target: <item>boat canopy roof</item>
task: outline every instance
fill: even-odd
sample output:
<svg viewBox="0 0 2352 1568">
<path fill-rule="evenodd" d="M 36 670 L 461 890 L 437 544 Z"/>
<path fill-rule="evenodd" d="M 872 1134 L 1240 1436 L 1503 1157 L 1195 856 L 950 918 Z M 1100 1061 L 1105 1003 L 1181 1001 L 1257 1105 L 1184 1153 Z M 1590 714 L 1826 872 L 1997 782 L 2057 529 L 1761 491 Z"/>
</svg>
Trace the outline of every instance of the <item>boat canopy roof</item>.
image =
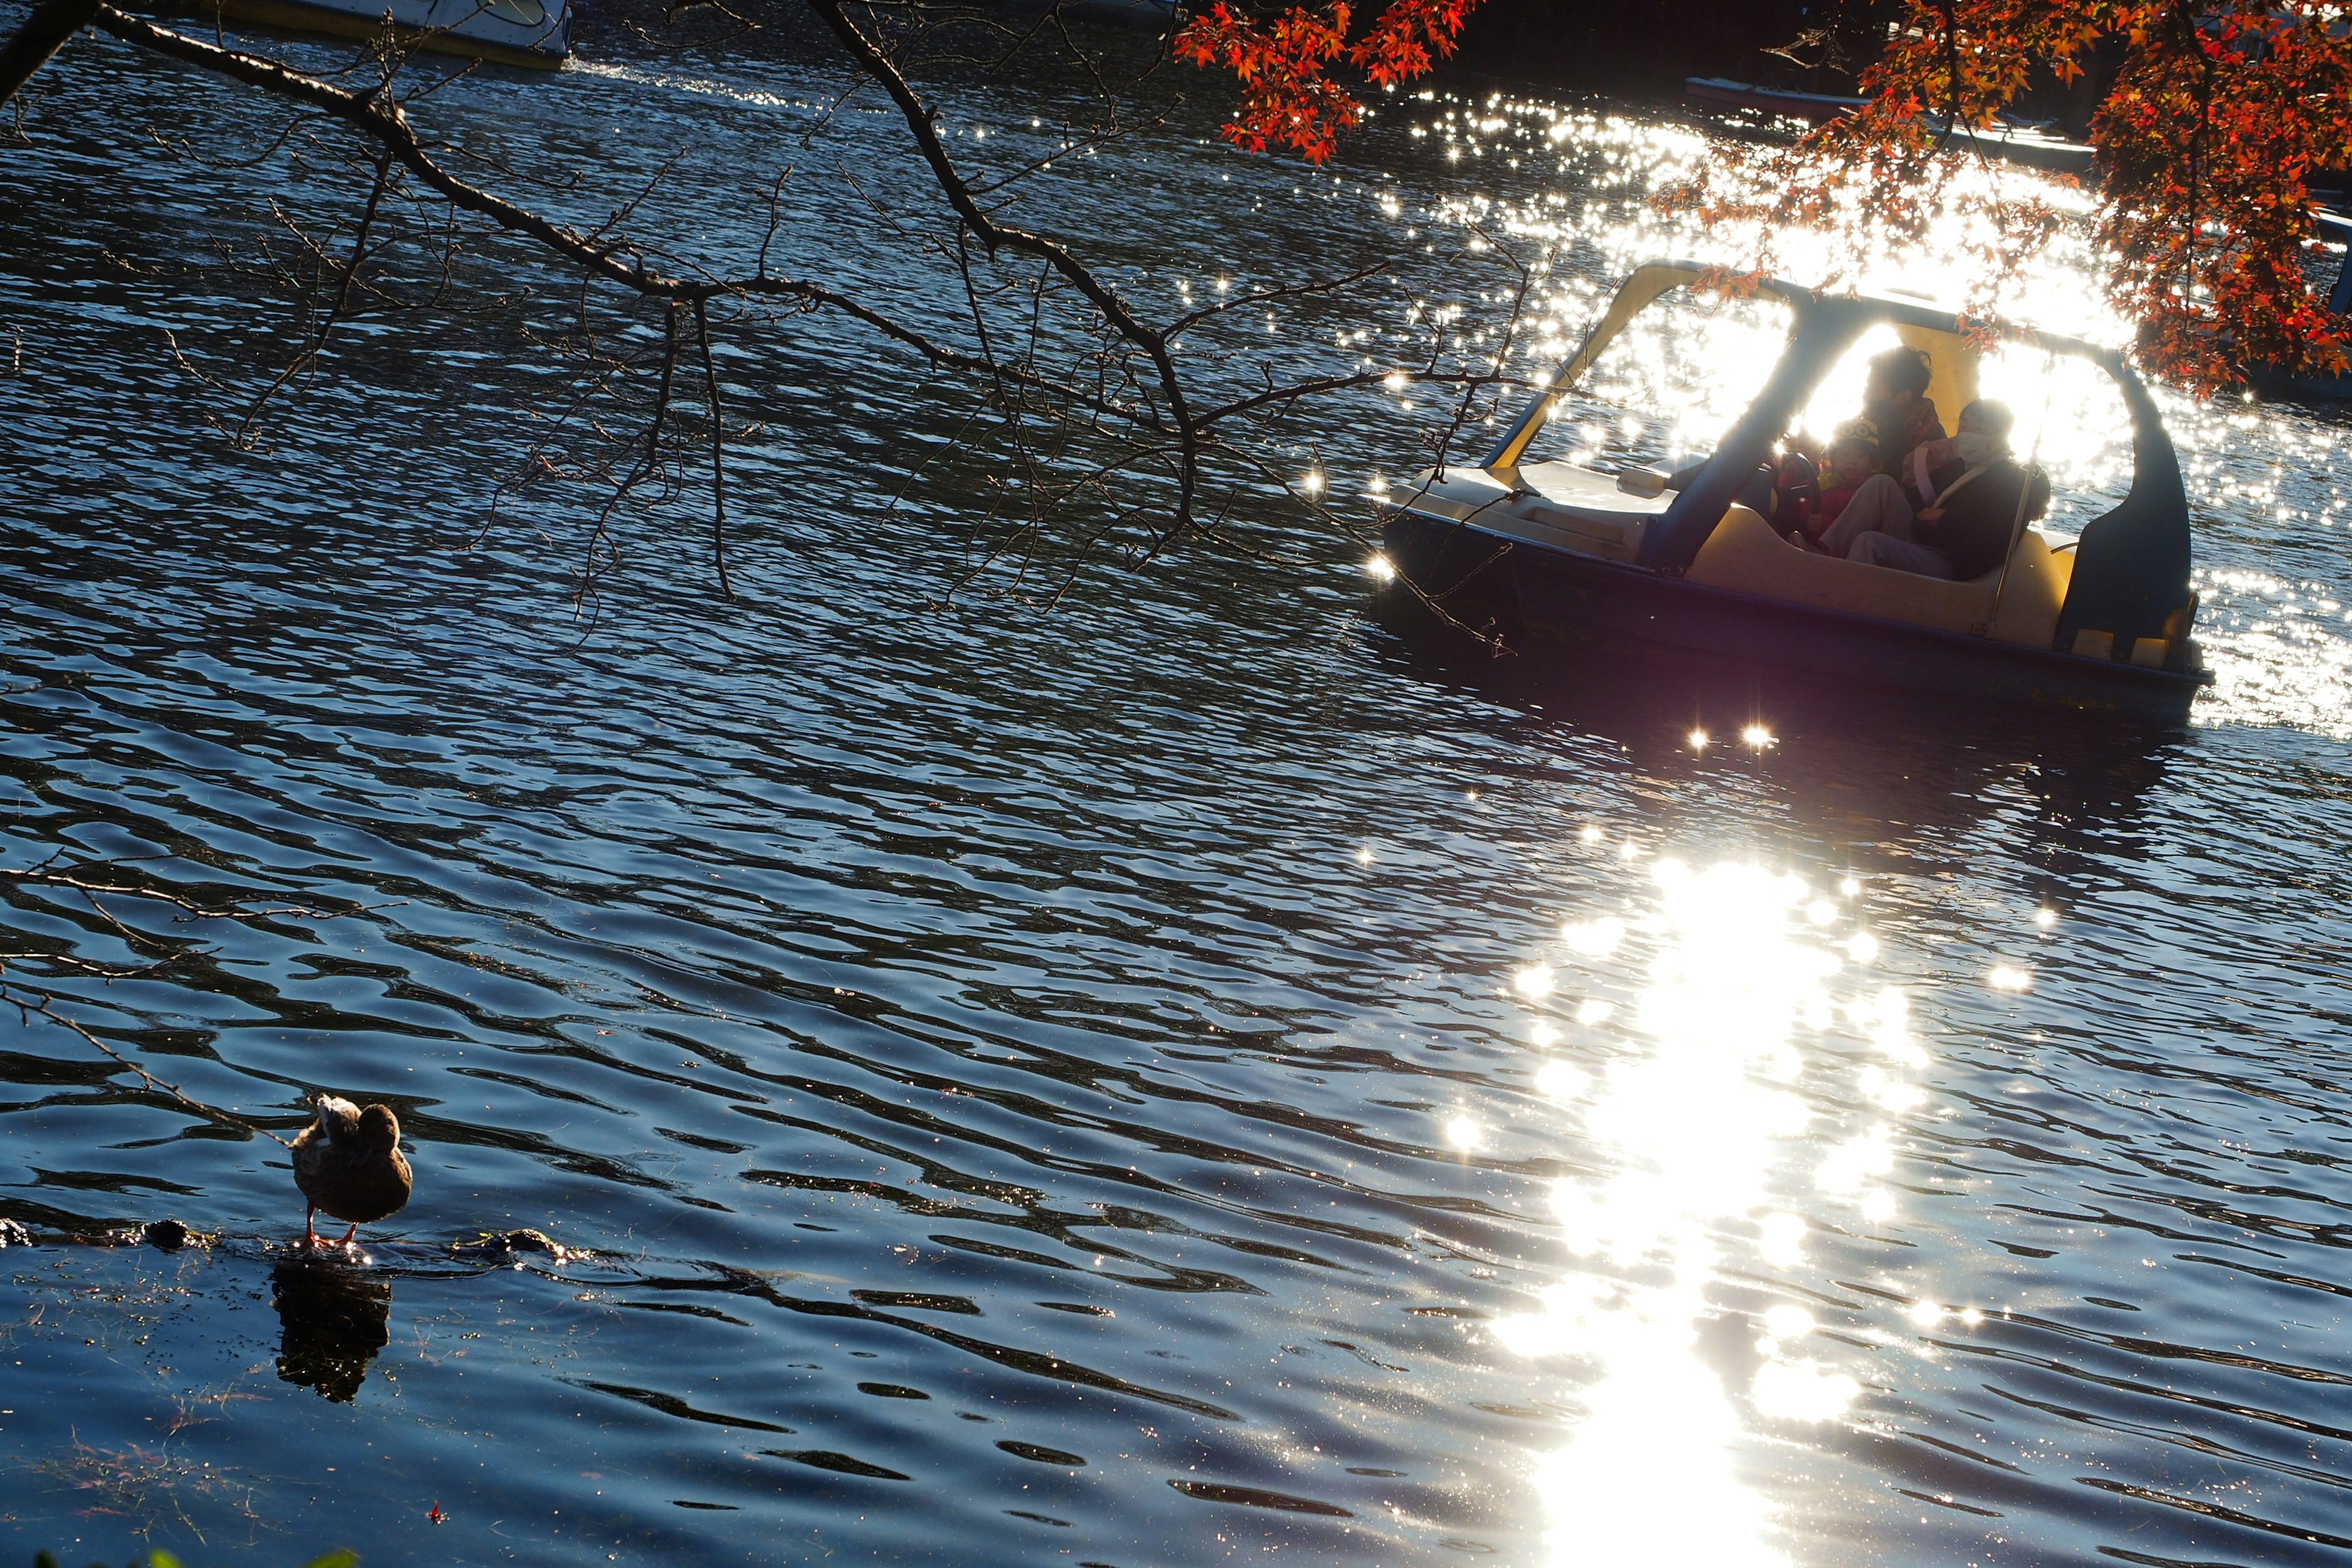
<svg viewBox="0 0 2352 1568">
<path fill-rule="evenodd" d="M 1685 569 L 1819 384 L 1866 330 L 1884 324 L 1930 358 L 1932 397 L 1940 415 L 1952 418 L 1976 396 L 1979 362 L 1988 342 L 2012 342 L 2095 363 L 2116 384 L 2131 422 L 2135 466 L 2131 489 L 2119 506 L 2084 527 L 2061 628 L 2062 643 L 2082 624 L 2130 636 L 2158 636 L 2166 618 L 2189 595 L 2189 516 L 2176 453 L 2152 398 L 2116 350 L 1998 320 L 1975 321 L 1920 300 L 1830 291 L 1767 278 L 1753 281 L 1752 292 L 1787 302 L 1794 316 L 1786 345 L 1763 385 L 1695 479 L 1643 533 L 1638 565 L 1676 574 Z M 1489 454 L 1484 468 L 1516 489 L 1516 469 L 1535 437 L 1595 360 L 1642 310 L 1673 289 L 1722 279 L 1726 269 L 1694 261 L 1664 259 L 1644 263 L 1628 276 L 1600 321 Z"/>
<path fill-rule="evenodd" d="M 2116 352 L 2075 338 L 2051 334 L 2015 323 L 1969 319 L 1921 300 L 1878 295 L 1835 293 L 1766 277 L 1754 282 L 1753 293 L 1783 300 L 1798 313 L 1792 339 L 1813 328 L 1833 331 L 1844 342 L 1873 324 L 1891 326 L 1904 343 L 1928 355 L 1932 377 L 1927 395 L 1948 422 L 1977 396 L 1979 364 L 1987 340 L 2018 342 L 2059 354 L 2090 360 L 2120 379 L 2126 374 Z M 1724 268 L 1689 260 L 1659 259 L 1642 264 L 1625 279 L 1599 321 L 1487 458 L 1489 469 L 1515 467 L 1558 404 L 1636 316 L 1672 290 L 1725 277 Z"/>
</svg>

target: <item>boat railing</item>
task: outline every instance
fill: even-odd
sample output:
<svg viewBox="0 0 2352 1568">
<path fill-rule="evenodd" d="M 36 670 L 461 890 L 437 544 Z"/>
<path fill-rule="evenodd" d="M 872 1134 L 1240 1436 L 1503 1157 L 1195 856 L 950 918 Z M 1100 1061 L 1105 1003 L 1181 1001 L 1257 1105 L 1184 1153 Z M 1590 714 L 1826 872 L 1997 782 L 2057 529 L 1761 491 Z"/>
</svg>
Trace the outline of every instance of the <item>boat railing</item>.
<svg viewBox="0 0 2352 1568">
<path fill-rule="evenodd" d="M 1987 621 L 1974 631 L 1979 636 L 1990 635 L 1991 627 L 1999 623 L 2000 607 L 2015 557 L 2022 538 L 2037 482 L 2041 483 L 2044 495 L 2050 494 L 2047 475 L 2038 463 L 2030 463 L 2023 468 L 2021 493 Z"/>
</svg>

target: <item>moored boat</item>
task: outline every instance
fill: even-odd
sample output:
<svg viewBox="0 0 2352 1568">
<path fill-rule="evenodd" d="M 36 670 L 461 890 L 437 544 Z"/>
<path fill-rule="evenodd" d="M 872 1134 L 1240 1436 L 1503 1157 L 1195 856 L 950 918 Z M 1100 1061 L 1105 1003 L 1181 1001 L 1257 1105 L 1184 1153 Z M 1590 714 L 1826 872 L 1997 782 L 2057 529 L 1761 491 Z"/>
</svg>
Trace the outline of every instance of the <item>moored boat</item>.
<svg viewBox="0 0 2352 1568">
<path fill-rule="evenodd" d="M 2352 374 L 2325 375 L 2296 375 L 2258 365 L 2250 368 L 2249 378 L 2254 389 L 2263 396 L 2276 400 L 2329 404 L 2352 402 Z M 2340 316 L 2352 314 L 2352 219 L 2333 211 L 2320 211 L 2315 215 L 2320 232 L 2326 238 L 2347 247 L 2330 293 L 2328 310 Z"/>
<path fill-rule="evenodd" d="M 271 26 L 368 39 L 383 34 L 387 16 L 404 47 L 530 68 L 556 68 L 569 57 L 570 0 L 223 0 L 221 9 L 230 18 Z"/>
<path fill-rule="evenodd" d="M 1832 95 L 1765 88 L 1727 79 L 1694 77 L 1685 79 L 1685 91 L 1687 100 L 1718 109 L 1755 111 L 1822 124 L 1863 106 L 1869 100 L 1859 96 Z"/>
<path fill-rule="evenodd" d="M 1711 109 L 1758 113 L 1768 117 L 1801 120 L 1818 127 L 1868 103 L 1864 98 L 1763 88 L 1727 79 L 1690 77 L 1685 83 L 1685 99 Z M 2049 172 L 2079 176 L 2090 171 L 2096 153 L 2090 145 L 2051 135 L 2040 125 L 2006 121 L 1992 128 L 1967 132 L 1955 140 L 1966 150 Z"/>
<path fill-rule="evenodd" d="M 1932 402 L 1955 412 L 1973 399 L 1988 328 L 1910 300 L 1833 295 L 1771 280 L 1759 288 L 1791 312 L 1786 349 L 1760 391 L 1710 458 L 1674 490 L 1654 472 L 1608 473 L 1565 459 L 1536 459 L 1530 448 L 1568 391 L 1639 312 L 1709 275 L 1697 262 L 1655 261 L 1635 269 L 1582 344 L 1481 463 L 1423 472 L 1385 509 L 1383 607 L 1404 616 L 1453 623 L 1534 662 L 1585 663 L 1638 647 L 1677 652 L 1802 679 L 1922 689 L 2015 704 L 2095 710 L 2169 725 L 2184 721 L 2197 692 L 2210 682 L 2194 642 L 2189 510 L 2177 456 L 2149 395 L 2115 350 L 2016 327 L 1991 327 L 1992 336 L 2092 363 L 2114 382 L 2131 422 L 2134 477 L 2125 499 L 2067 542 L 2030 525 L 2023 505 L 1999 567 L 1971 580 L 1948 581 L 1809 551 L 1783 538 L 1753 505 L 1759 471 L 1816 386 L 1865 331 L 1885 325 L 1936 367 Z"/>
</svg>

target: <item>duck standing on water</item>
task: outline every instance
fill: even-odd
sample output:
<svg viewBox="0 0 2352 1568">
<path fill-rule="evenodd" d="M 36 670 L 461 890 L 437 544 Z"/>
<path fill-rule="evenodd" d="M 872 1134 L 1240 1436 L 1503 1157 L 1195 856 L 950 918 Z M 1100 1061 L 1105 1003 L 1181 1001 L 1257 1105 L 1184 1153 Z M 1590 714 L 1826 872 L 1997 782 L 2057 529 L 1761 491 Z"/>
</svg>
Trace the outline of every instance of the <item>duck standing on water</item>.
<svg viewBox="0 0 2352 1568">
<path fill-rule="evenodd" d="M 295 1181 L 307 1199 L 305 1246 L 315 1248 L 323 1244 L 313 1227 L 317 1210 L 348 1221 L 351 1228 L 336 1246 L 349 1246 L 359 1223 L 373 1223 L 398 1212 L 410 1198 L 413 1172 L 399 1148 L 399 1124 L 394 1111 L 380 1103 L 361 1110 L 352 1102 L 322 1093 L 315 1096 L 316 1119 L 290 1144 Z"/>
</svg>

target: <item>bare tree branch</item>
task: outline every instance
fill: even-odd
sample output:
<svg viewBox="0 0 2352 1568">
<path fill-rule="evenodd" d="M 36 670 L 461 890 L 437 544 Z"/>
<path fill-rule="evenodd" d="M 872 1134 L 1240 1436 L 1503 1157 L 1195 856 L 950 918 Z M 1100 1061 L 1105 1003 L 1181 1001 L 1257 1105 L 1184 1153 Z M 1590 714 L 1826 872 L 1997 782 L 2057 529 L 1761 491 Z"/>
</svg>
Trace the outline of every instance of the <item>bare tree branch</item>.
<svg viewBox="0 0 2352 1568">
<path fill-rule="evenodd" d="M 91 20 L 97 8 L 94 0 L 41 0 L 5 45 L 0 47 L 0 108 L 11 102 L 25 82 Z"/>
</svg>

